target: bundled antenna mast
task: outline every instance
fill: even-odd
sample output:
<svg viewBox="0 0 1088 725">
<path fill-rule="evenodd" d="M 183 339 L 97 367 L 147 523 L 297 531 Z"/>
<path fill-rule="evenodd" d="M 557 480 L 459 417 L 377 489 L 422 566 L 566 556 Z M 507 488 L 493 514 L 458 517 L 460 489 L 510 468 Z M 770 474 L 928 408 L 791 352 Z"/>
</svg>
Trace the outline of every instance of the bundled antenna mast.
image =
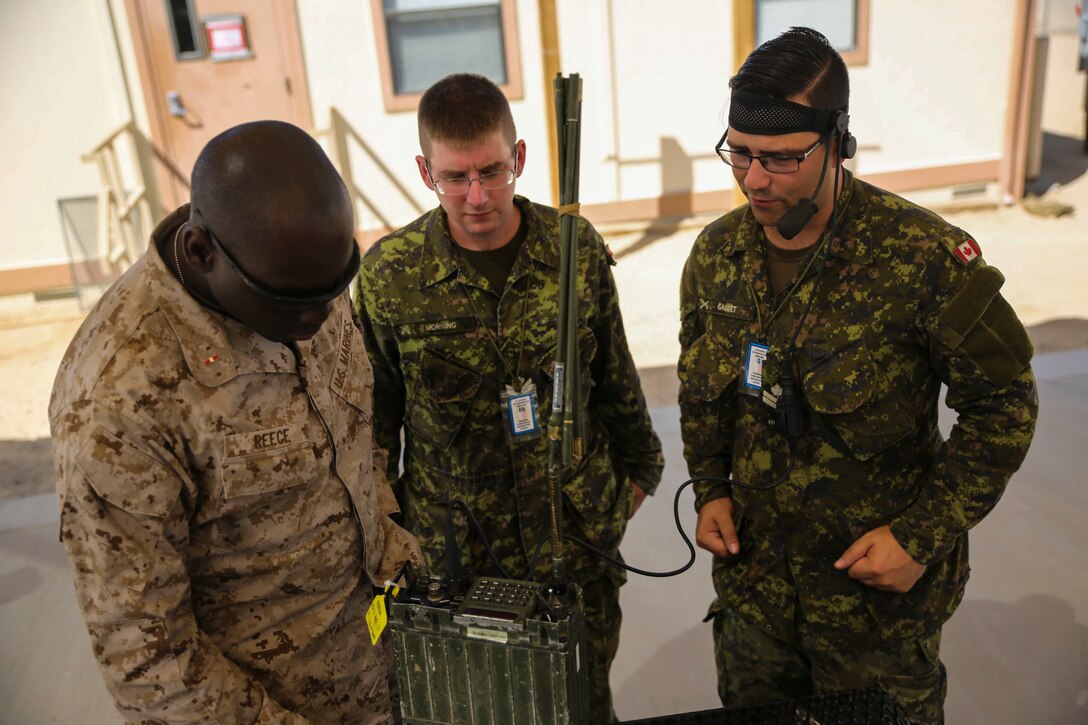
<svg viewBox="0 0 1088 725">
<path fill-rule="evenodd" d="M 548 429 L 550 443 L 548 475 L 552 518 L 552 581 L 550 592 L 553 600 L 560 605 L 568 604 L 570 600 L 562 538 L 562 475 L 582 457 L 582 438 L 580 366 L 578 343 L 578 297 L 577 293 L 578 239 L 577 225 L 582 84 L 578 74 L 564 77 L 558 74 L 553 84 L 558 137 L 558 161 L 560 180 L 560 266 L 557 350 L 553 378 L 554 384 L 552 406 Z"/>
</svg>

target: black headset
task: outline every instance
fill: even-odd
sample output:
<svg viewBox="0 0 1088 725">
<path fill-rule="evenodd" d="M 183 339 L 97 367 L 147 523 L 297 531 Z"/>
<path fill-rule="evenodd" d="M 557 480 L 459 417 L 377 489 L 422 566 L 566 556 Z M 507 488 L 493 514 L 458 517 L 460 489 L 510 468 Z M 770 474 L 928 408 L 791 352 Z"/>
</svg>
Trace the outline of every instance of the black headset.
<svg viewBox="0 0 1088 725">
<path fill-rule="evenodd" d="M 818 207 L 814 200 L 823 185 L 830 156 L 830 145 L 813 195 L 799 199 L 798 203 L 785 212 L 778 222 L 777 230 L 785 239 L 793 239 L 818 212 Z M 848 130 L 849 115 L 844 111 L 834 111 L 832 118 L 832 127 L 823 133 L 829 144 L 832 136 L 839 140 L 839 155 L 842 160 L 850 159 L 855 155 L 857 147 L 856 139 Z M 835 178 L 838 178 L 838 164 L 835 168 Z"/>
<path fill-rule="evenodd" d="M 844 160 L 852 158 L 855 154 L 857 149 L 857 143 L 856 139 L 850 132 L 848 128 L 849 115 L 844 111 L 837 111 L 834 117 L 834 133 L 838 136 L 839 142 L 839 151 L 840 157 Z"/>
</svg>

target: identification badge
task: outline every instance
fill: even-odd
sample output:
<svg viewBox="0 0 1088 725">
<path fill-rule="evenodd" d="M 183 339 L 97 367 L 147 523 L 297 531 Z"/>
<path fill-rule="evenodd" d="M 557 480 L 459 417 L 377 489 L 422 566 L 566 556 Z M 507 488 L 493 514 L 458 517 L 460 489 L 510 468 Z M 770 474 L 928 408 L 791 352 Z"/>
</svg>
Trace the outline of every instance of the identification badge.
<svg viewBox="0 0 1088 725">
<path fill-rule="evenodd" d="M 740 393 L 756 397 L 762 397 L 762 382 L 763 364 L 767 357 L 770 349 L 768 345 L 750 341 L 745 344 L 742 357 L 743 361 L 742 381 L 743 383 L 740 387 Z"/>
<path fill-rule="evenodd" d="M 384 593 L 378 592 L 374 597 L 370 606 L 365 616 L 367 626 L 371 637 L 372 645 L 377 643 L 388 622 L 388 615 L 385 602 L 386 598 Z"/>
<path fill-rule="evenodd" d="M 499 397 L 508 439 L 512 442 L 517 442 L 535 438 L 543 434 L 539 421 L 537 402 L 537 391 L 534 381 L 526 379 L 519 385 L 506 385 Z"/>
</svg>

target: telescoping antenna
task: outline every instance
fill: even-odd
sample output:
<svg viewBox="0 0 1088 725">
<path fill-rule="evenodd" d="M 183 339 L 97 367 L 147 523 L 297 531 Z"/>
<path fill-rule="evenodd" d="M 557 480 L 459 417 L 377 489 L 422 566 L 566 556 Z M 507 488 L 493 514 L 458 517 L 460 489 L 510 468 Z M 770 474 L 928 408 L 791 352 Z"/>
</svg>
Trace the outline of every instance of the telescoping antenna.
<svg viewBox="0 0 1088 725">
<path fill-rule="evenodd" d="M 562 531 L 562 483 L 565 473 L 581 459 L 583 441 L 580 373 L 581 369 L 578 344 L 578 299 L 577 295 L 578 233 L 577 229 L 582 81 L 577 73 L 567 76 L 557 75 L 553 85 L 558 138 L 558 157 L 560 197 L 560 268 L 556 358 L 554 366 L 552 405 L 548 428 L 550 442 L 548 475 L 551 507 L 552 581 L 549 589 L 550 605 L 561 608 L 571 605 L 571 595 L 567 580 Z"/>
</svg>

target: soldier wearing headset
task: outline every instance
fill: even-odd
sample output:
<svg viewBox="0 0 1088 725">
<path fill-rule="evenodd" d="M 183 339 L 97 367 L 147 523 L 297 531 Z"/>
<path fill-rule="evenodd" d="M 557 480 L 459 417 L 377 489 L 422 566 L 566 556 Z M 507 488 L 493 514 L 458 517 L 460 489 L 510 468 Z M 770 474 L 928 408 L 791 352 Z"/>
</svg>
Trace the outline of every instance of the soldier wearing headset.
<svg viewBox="0 0 1088 725">
<path fill-rule="evenodd" d="M 963 596 L 968 573 L 968 531 L 992 509 L 1025 456 L 1034 431 L 1037 403 L 1029 337 L 999 290 L 1004 277 L 982 259 L 980 246 L 966 233 L 927 210 L 856 178 L 841 165 L 857 148 L 848 128 L 849 79 L 843 60 L 818 31 L 794 28 L 756 48 L 732 79 L 728 129 L 716 148 L 749 202 L 706 226 L 694 244 L 681 281 L 680 403 L 685 457 L 696 484 L 699 544 L 714 554 L 713 576 L 717 597 L 711 607 L 720 694 L 725 704 L 741 704 L 880 685 L 919 723 L 941 722 L 947 675 L 938 657 L 941 629 Z M 959 419 L 946 440 L 936 426 L 941 384 Z"/>
</svg>

